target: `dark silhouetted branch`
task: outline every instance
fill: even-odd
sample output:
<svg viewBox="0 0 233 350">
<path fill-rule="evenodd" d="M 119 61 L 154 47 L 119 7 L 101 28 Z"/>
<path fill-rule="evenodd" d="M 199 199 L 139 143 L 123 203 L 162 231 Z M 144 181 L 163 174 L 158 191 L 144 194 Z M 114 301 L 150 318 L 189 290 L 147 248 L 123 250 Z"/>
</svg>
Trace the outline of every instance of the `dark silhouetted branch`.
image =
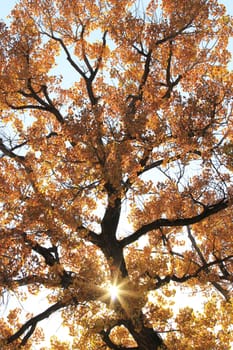
<svg viewBox="0 0 233 350">
<path fill-rule="evenodd" d="M 7 343 L 9 344 L 13 342 L 19 338 L 25 333 L 26 333 L 23 338 L 20 345 L 23 346 L 25 345 L 27 341 L 33 333 L 37 325 L 37 323 L 47 318 L 52 314 L 58 310 L 65 307 L 67 305 L 59 300 L 58 302 L 51 306 L 43 312 L 33 317 L 29 320 L 14 334 L 7 339 Z"/>
<path fill-rule="evenodd" d="M 150 231 L 159 229 L 161 227 L 172 227 L 187 226 L 198 222 L 225 209 L 229 206 L 229 201 L 225 198 L 212 205 L 206 206 L 203 211 L 199 214 L 195 215 L 191 217 L 183 218 L 171 219 L 161 218 L 153 221 L 153 222 L 144 225 L 128 237 L 127 237 L 120 241 L 122 247 L 126 247 L 125 246 L 134 242 L 142 236 Z"/>
</svg>

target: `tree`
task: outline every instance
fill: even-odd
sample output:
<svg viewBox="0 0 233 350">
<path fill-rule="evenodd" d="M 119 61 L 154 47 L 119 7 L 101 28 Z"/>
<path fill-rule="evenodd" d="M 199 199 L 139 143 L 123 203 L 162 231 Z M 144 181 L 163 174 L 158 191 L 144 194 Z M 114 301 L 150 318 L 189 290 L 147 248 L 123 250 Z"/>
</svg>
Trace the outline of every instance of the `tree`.
<svg viewBox="0 0 233 350">
<path fill-rule="evenodd" d="M 19 308 L 9 310 L 8 316 L 1 319 L 1 349 L 31 348 L 44 339 L 40 322 L 56 312 L 62 316 L 64 326 L 69 328 L 71 345 L 51 335 L 50 349 L 169 349 L 229 349 L 233 340 L 231 329 L 233 320 L 232 301 L 233 258 L 232 241 L 233 218 L 232 207 L 233 127 L 231 97 L 232 89 L 232 74 L 226 66 L 231 58 L 226 46 L 233 31 L 232 20 L 226 13 L 225 8 L 215 0 L 171 0 L 138 2 L 134 0 L 87 0 L 83 1 L 63 0 L 21 0 L 12 12 L 10 25 L 1 24 L 1 75 L 0 96 L 2 136 L 0 142 L 1 157 L 0 190 L 1 215 L 0 248 L 0 288 L 2 294 L 13 291 L 22 300 L 47 290 L 49 306 L 39 313 L 23 316 Z M 199 311 L 176 304 L 175 292 L 181 293 L 184 289 L 201 295 Z M 111 285 L 119 289 L 114 298 L 110 292 Z"/>
</svg>

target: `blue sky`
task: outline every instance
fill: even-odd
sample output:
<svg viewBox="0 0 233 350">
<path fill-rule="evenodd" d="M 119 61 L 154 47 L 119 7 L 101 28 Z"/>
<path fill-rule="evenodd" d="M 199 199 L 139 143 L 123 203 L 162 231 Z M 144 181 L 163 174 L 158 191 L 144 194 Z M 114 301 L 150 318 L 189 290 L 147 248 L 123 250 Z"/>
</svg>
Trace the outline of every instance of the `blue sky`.
<svg viewBox="0 0 233 350">
<path fill-rule="evenodd" d="M 0 4 L 0 19 L 4 19 L 7 15 L 9 15 L 11 10 L 12 10 L 14 6 L 17 2 L 16 0 L 6 0 L 8 1 L 4 1 L 4 5 L 2 0 L 2 4 Z"/>
</svg>

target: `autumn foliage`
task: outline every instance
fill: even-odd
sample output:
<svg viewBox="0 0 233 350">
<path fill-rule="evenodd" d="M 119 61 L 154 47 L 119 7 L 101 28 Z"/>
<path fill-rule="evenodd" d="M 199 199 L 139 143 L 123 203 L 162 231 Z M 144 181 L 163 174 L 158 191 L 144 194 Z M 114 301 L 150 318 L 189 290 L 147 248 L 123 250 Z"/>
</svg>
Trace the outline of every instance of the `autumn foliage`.
<svg viewBox="0 0 233 350">
<path fill-rule="evenodd" d="M 9 24 L 0 24 L 0 107 L 1 111 L 0 168 L 0 278 L 1 304 L 0 349 L 62 349 L 95 350 L 100 349 L 137 350 L 217 350 L 230 349 L 232 344 L 233 305 L 232 292 L 233 270 L 233 192 L 232 179 L 233 159 L 232 72 L 228 70 L 230 55 L 227 50 L 228 40 L 233 32 L 233 20 L 216 0 L 165 0 L 161 1 L 111 0 L 21 0 L 12 11 Z M 66 338 L 57 334 L 44 341 L 44 320 L 55 315 L 69 334 Z M 37 295 L 38 301 L 43 293 L 48 305 L 35 312 L 31 303 L 31 314 L 24 314 L 24 303 Z M 109 291 L 111 284 L 118 287 L 118 296 L 112 297 Z M 11 300 L 9 294 L 17 297 L 17 308 Z M 182 300 L 188 293 L 190 305 Z M 194 308 L 192 301 L 193 296 L 197 302 Z"/>
</svg>

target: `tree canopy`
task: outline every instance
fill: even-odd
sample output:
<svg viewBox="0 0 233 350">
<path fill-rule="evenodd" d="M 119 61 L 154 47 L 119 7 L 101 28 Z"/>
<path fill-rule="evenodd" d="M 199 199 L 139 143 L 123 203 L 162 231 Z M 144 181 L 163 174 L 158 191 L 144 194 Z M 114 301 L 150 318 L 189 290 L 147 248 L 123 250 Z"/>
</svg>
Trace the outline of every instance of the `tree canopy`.
<svg viewBox="0 0 233 350">
<path fill-rule="evenodd" d="M 232 179 L 233 157 L 232 72 L 227 68 L 231 56 L 226 47 L 233 32 L 233 20 L 216 0 L 159 0 L 147 1 L 125 0 L 21 0 L 11 13 L 10 24 L 0 24 L 0 108 L 1 112 L 0 171 L 0 288 L 3 306 L 8 292 L 16 294 L 22 308 L 9 305 L 0 321 L 0 349 L 62 349 L 175 350 L 179 349 L 212 350 L 230 349 L 232 343 L 233 217 L 232 207 L 233 193 Z M 69 329 L 68 341 L 51 334 L 49 347 L 43 344 L 43 321 L 55 313 L 61 317 L 63 326 Z M 48 306 L 37 313 L 23 314 L 24 301 L 42 293 L 47 294 Z M 200 296 L 197 309 L 182 304 L 177 297 L 187 293 Z"/>
</svg>

